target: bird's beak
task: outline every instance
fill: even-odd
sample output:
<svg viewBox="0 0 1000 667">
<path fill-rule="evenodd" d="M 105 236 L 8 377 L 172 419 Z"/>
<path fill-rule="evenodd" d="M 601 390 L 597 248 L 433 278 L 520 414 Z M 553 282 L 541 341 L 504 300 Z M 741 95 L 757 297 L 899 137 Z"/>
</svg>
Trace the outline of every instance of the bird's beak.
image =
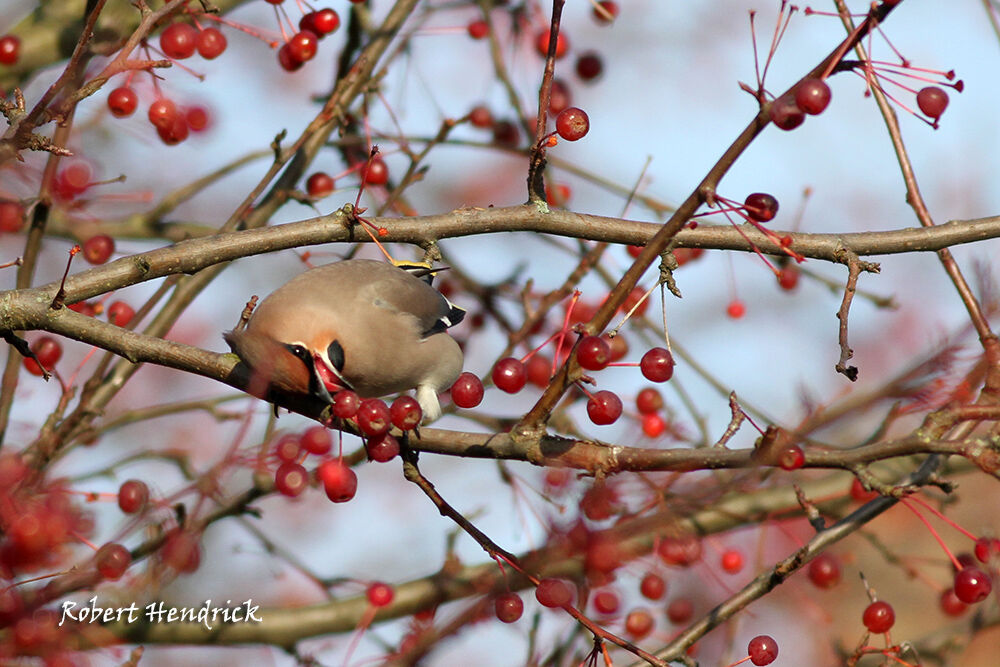
<svg viewBox="0 0 1000 667">
<path fill-rule="evenodd" d="M 327 395 L 324 397 L 332 403 L 332 395 L 344 389 L 352 389 L 351 385 L 346 381 L 336 368 L 329 364 L 322 354 L 313 354 L 313 369 L 321 391 Z"/>
</svg>

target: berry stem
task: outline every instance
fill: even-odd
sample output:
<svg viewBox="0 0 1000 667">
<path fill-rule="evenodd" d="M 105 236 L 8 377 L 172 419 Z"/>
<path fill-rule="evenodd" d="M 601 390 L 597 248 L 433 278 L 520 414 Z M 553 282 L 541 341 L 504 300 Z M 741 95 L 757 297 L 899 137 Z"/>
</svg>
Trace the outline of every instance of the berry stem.
<svg viewBox="0 0 1000 667">
<path fill-rule="evenodd" d="M 559 355 L 562 349 L 566 334 L 568 334 L 572 312 L 582 293 L 578 290 L 574 290 L 569 306 L 566 311 L 563 324 L 559 332 L 559 341 L 556 347 L 556 352 L 553 357 L 553 362 L 551 374 L 553 377 L 558 369 L 559 359 Z"/>
<path fill-rule="evenodd" d="M 918 504 L 967 537 L 975 542 L 980 538 L 962 527 L 941 512 L 918 497 L 914 495 L 909 497 L 907 500 Z"/>
<path fill-rule="evenodd" d="M 962 570 L 962 565 L 948 548 L 938 533 L 922 514 L 915 509 L 909 501 L 909 498 L 900 498 L 899 502 L 912 511 L 925 526 L 944 551 L 951 561 L 956 570 Z"/>
</svg>

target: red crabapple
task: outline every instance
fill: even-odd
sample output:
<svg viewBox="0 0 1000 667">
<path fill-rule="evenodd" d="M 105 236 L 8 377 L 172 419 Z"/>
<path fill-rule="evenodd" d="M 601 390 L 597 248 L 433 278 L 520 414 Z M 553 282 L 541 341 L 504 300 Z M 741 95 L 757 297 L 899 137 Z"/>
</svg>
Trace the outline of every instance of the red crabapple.
<svg viewBox="0 0 1000 667">
<path fill-rule="evenodd" d="M 936 121 L 943 113 L 948 105 L 949 99 L 947 93 L 939 87 L 933 86 L 928 86 L 919 91 L 916 98 L 918 106 L 923 113 Z"/>
<path fill-rule="evenodd" d="M 878 634 L 882 634 L 888 632 L 894 624 L 895 616 L 892 606 L 886 602 L 882 601 L 874 601 L 863 611 L 863 623 L 870 632 Z"/>
<path fill-rule="evenodd" d="M 799 84 L 795 91 L 795 103 L 801 110 L 810 115 L 817 115 L 823 112 L 830 102 L 831 96 L 831 92 L 829 87 L 822 79 L 808 79 Z"/>
<path fill-rule="evenodd" d="M 577 107 L 569 107 L 560 112 L 556 119 L 556 131 L 562 138 L 568 141 L 576 141 L 584 137 L 589 131 L 589 118 L 585 111 Z"/>
<path fill-rule="evenodd" d="M 452 399 L 455 405 L 461 408 L 470 408 L 478 406 L 482 400 L 484 395 L 484 389 L 481 381 L 475 374 L 468 372 L 463 372 L 458 378 L 452 386 L 450 391 Z"/>
</svg>

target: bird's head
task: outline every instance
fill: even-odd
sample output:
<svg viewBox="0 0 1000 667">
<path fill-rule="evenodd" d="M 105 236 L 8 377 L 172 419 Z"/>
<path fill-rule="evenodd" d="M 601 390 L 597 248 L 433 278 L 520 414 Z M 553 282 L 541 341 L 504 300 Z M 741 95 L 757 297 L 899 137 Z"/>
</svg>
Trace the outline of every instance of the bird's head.
<svg viewBox="0 0 1000 667">
<path fill-rule="evenodd" d="M 320 332 L 303 340 L 284 341 L 254 327 L 249 327 L 241 331 L 226 332 L 223 336 L 231 348 L 252 372 L 248 393 L 265 398 L 272 390 L 295 394 L 307 394 L 332 403 L 332 395 L 338 391 L 352 386 L 343 378 L 344 353 L 340 344 L 331 334 Z"/>
</svg>

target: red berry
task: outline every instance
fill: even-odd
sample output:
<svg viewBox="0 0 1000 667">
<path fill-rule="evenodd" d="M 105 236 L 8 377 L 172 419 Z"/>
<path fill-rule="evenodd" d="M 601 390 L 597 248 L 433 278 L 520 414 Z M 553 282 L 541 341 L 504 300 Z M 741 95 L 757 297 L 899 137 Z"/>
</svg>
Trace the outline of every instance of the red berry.
<svg viewBox="0 0 1000 667">
<path fill-rule="evenodd" d="M 211 118 L 207 109 L 201 106 L 194 106 L 189 108 L 185 111 L 184 118 L 185 122 L 189 129 L 195 132 L 202 132 L 210 125 Z"/>
<path fill-rule="evenodd" d="M 333 192 L 335 188 L 335 183 L 334 179 L 324 172 L 315 172 L 308 177 L 306 184 L 307 193 L 310 197 L 319 198 L 325 197 Z"/>
<path fill-rule="evenodd" d="M 381 463 L 387 462 L 395 458 L 400 453 L 400 447 L 398 439 L 387 433 L 380 436 L 369 438 L 365 445 L 369 460 Z"/>
<path fill-rule="evenodd" d="M 841 568 L 838 559 L 833 555 L 826 553 L 822 553 L 810 562 L 808 569 L 808 576 L 811 582 L 817 587 L 823 589 L 828 589 L 837 585 L 841 578 Z"/>
<path fill-rule="evenodd" d="M 610 363 L 611 351 L 611 346 L 602 338 L 598 336 L 586 336 L 580 342 L 577 348 L 577 359 L 581 367 L 588 370 L 596 371 L 604 369 Z"/>
<path fill-rule="evenodd" d="M 651 600 L 658 600 L 662 598 L 666 591 L 666 584 L 663 578 L 659 575 L 653 572 L 648 572 L 643 577 L 640 583 L 640 591 L 643 596 Z"/>
<path fill-rule="evenodd" d="M 301 448 L 310 453 L 316 455 L 323 455 L 329 453 L 332 447 L 332 437 L 328 429 L 320 424 L 309 428 L 300 436 L 300 444 Z"/>
<path fill-rule="evenodd" d="M 299 27 L 301 31 L 309 31 L 315 34 L 320 39 L 333 32 L 339 27 L 340 23 L 339 15 L 332 9 L 328 8 L 321 9 L 323 10 L 309 12 L 303 15 L 299 22 Z"/>
<path fill-rule="evenodd" d="M 99 234 L 91 237 L 84 242 L 82 248 L 82 253 L 85 260 L 92 264 L 103 264 L 109 260 L 115 248 L 114 240 L 110 236 L 103 234 Z"/>
<path fill-rule="evenodd" d="M 302 63 L 309 61 L 316 55 L 318 47 L 318 38 L 316 34 L 309 30 L 303 30 L 293 35 L 287 44 L 289 57 L 293 60 Z"/>
<path fill-rule="evenodd" d="M 617 492 L 611 485 L 599 483 L 590 487 L 580 500 L 580 507 L 586 517 L 593 521 L 600 521 L 609 518 L 620 509 Z"/>
<path fill-rule="evenodd" d="M 801 273 L 798 268 L 793 265 L 780 269 L 777 278 L 780 287 L 787 291 L 793 291 L 797 286 Z"/>
<path fill-rule="evenodd" d="M 517 359 L 512 357 L 507 357 L 497 362 L 492 371 L 492 380 L 495 386 L 505 392 L 513 394 L 518 392 L 525 386 L 527 377 L 524 364 Z"/>
<path fill-rule="evenodd" d="M 627 252 L 631 257 L 636 258 L 640 255 L 643 249 L 643 246 L 630 245 L 626 247 Z M 673 252 L 676 254 L 676 250 Z"/>
<path fill-rule="evenodd" d="M 769 111 L 770 120 L 780 129 L 787 131 L 794 129 L 801 125 L 804 121 L 804 112 L 797 106 L 793 97 L 782 96 L 774 100 L 771 104 Z"/>
<path fill-rule="evenodd" d="M 188 136 L 188 128 L 185 115 L 179 113 L 174 119 L 169 127 L 157 127 L 157 133 L 163 143 L 167 145 L 175 145 L 184 141 Z"/>
<path fill-rule="evenodd" d="M 498 619 L 505 623 L 513 623 L 521 618 L 523 611 L 523 602 L 517 594 L 512 592 L 508 592 L 497 596 L 494 603 L 495 613 Z"/>
<path fill-rule="evenodd" d="M 390 604 L 394 597 L 394 590 L 387 584 L 380 582 L 373 582 L 366 588 L 366 595 L 371 605 L 377 608 L 384 607 Z"/>
<path fill-rule="evenodd" d="M 389 178 L 388 167 L 382 158 L 376 157 L 368 163 L 364 163 L 360 170 L 360 175 L 366 184 L 371 185 L 387 185 Z"/>
<path fill-rule="evenodd" d="M 46 370 L 51 370 L 59 360 L 62 354 L 62 347 L 60 343 L 52 337 L 46 336 L 40 336 L 31 346 L 31 350 L 39 360 L 28 358 L 24 358 L 24 365 L 26 370 L 33 375 L 40 376 L 44 375 L 42 367 Z"/>
<path fill-rule="evenodd" d="M 611 24 L 618 15 L 620 10 L 617 2 L 610 0 L 603 0 L 597 3 L 600 8 L 595 7 L 592 11 L 594 17 L 597 22 L 603 24 Z"/>
<path fill-rule="evenodd" d="M 213 27 L 209 27 L 199 32 L 196 40 L 198 53 L 204 58 L 210 60 L 215 58 L 222 54 L 227 47 L 227 39 L 221 31 Z"/>
<path fill-rule="evenodd" d="M 54 195 L 58 200 L 65 201 L 71 200 L 83 193 L 92 185 L 92 172 L 89 164 L 81 160 L 77 160 L 70 163 L 58 172 L 53 184 Z"/>
<path fill-rule="evenodd" d="M 629 351 L 629 347 L 626 339 L 624 335 L 619 333 L 612 338 L 607 334 L 601 337 L 611 346 L 611 352 L 610 361 L 615 362 L 619 361 L 627 355 Z"/>
<path fill-rule="evenodd" d="M 537 601 L 545 607 L 554 608 L 563 607 L 571 604 L 573 600 L 574 592 L 571 586 L 567 583 L 561 580 L 552 578 L 545 578 L 540 581 L 535 590 L 535 594 Z"/>
<path fill-rule="evenodd" d="M 461 408 L 472 408 L 478 406 L 482 400 L 484 395 L 484 389 L 481 381 L 475 374 L 468 372 L 463 372 L 458 378 L 452 386 L 450 391 L 452 399 L 455 405 Z"/>
<path fill-rule="evenodd" d="M 976 542 L 974 550 L 975 556 L 980 562 L 987 563 L 990 559 L 1000 556 L 1000 539 L 995 538 L 981 537 Z"/>
<path fill-rule="evenodd" d="M 892 606 L 886 602 L 882 601 L 872 602 L 863 612 L 863 623 L 871 633 L 882 634 L 888 632 L 894 624 L 895 616 Z"/>
<path fill-rule="evenodd" d="M 778 456 L 778 464 L 784 470 L 789 471 L 801 468 L 805 462 L 805 458 L 802 448 L 796 445 L 791 445 L 781 450 Z"/>
<path fill-rule="evenodd" d="M 493 124 L 493 119 L 492 114 L 488 108 L 482 105 L 478 105 L 469 112 L 469 121 L 473 126 L 481 128 L 490 128 Z"/>
<path fill-rule="evenodd" d="M 685 264 L 695 260 L 702 256 L 705 252 L 704 248 L 677 248 L 672 251 L 679 267 Z"/>
<path fill-rule="evenodd" d="M 596 314 L 598 308 L 597 304 L 592 304 L 582 301 L 580 301 L 575 304 L 571 302 L 566 304 L 567 310 L 572 306 L 572 310 L 569 316 L 569 323 L 573 324 L 586 322 L 592 319 Z"/>
<path fill-rule="evenodd" d="M 550 35 L 550 29 L 547 27 L 536 35 L 535 45 L 538 52 L 542 57 L 547 57 L 549 49 Z M 557 59 L 562 58 L 567 52 L 569 48 L 568 40 L 562 32 L 557 35 L 554 56 Z"/>
<path fill-rule="evenodd" d="M 68 305 L 69 309 L 84 315 L 88 317 L 92 317 L 96 316 L 96 308 L 91 303 L 84 301 L 83 301 Z"/>
<path fill-rule="evenodd" d="M 569 86 L 562 79 L 553 79 L 551 86 L 548 113 L 551 116 L 556 116 L 571 106 L 572 100 L 572 94 Z"/>
<path fill-rule="evenodd" d="M 25 213 L 24 208 L 18 201 L 4 200 L 0 200 L 0 232 L 7 232 L 11 233 L 20 231 L 25 223 Z"/>
<path fill-rule="evenodd" d="M 5 65 L 15 65 L 19 57 L 20 40 L 17 36 L 11 35 L 5 35 L 0 38 L 0 64 Z"/>
<path fill-rule="evenodd" d="M 597 392 L 588 400 L 587 407 L 587 413 L 592 422 L 598 425 L 606 425 L 614 423 L 621 415 L 623 408 L 622 402 L 618 396 L 610 391 L 603 390 Z"/>
<path fill-rule="evenodd" d="M 307 470 L 300 464 L 293 462 L 286 462 L 279 466 L 275 474 L 275 486 L 280 493 L 286 496 L 295 497 L 299 495 L 308 487 L 309 477 Z"/>
<path fill-rule="evenodd" d="M 493 123 L 493 142 L 499 145 L 510 147 L 516 147 L 520 140 L 520 133 L 516 124 L 508 120 L 499 120 Z"/>
<path fill-rule="evenodd" d="M 776 658 L 778 654 L 778 646 L 775 640 L 771 637 L 767 635 L 759 635 L 750 640 L 748 644 L 748 654 L 752 663 L 758 666 L 771 664 Z"/>
<path fill-rule="evenodd" d="M 133 308 L 123 301 L 115 301 L 107 308 L 107 315 L 110 322 L 120 327 L 124 327 L 128 325 L 135 313 Z"/>
<path fill-rule="evenodd" d="M 621 310 L 626 313 L 632 312 L 634 316 L 640 316 L 644 315 L 649 306 L 649 301 L 646 297 L 647 291 L 641 287 L 637 286 L 630 291 L 622 305 Z"/>
<path fill-rule="evenodd" d="M 959 600 L 967 604 L 974 604 L 980 602 L 988 597 L 992 590 L 992 586 L 989 576 L 977 567 L 969 566 L 962 569 L 955 575 L 954 584 L 954 591 Z"/>
<path fill-rule="evenodd" d="M 123 575 L 130 565 L 132 560 L 130 552 L 123 545 L 116 543 L 107 543 L 98 550 L 95 556 L 95 561 L 97 569 L 105 579 L 114 580 L 118 579 Z"/>
<path fill-rule="evenodd" d="M 616 613 L 619 609 L 620 603 L 619 597 L 615 592 L 608 590 L 604 590 L 596 593 L 593 599 L 595 610 L 602 614 L 608 615 Z"/>
<path fill-rule="evenodd" d="M 930 86 L 922 89 L 918 92 L 916 98 L 918 106 L 923 113 L 936 121 L 945 111 L 949 102 L 949 98 L 946 92 L 940 88 L 935 86 Z"/>
<path fill-rule="evenodd" d="M 623 555 L 619 540 L 603 536 L 592 536 L 587 545 L 584 563 L 585 568 L 591 580 L 598 582 L 609 581 L 611 574 L 623 564 Z"/>
<path fill-rule="evenodd" d="M 866 490 L 864 486 L 858 478 L 854 478 L 852 482 L 850 493 L 853 501 L 865 503 L 879 496 L 878 492 Z"/>
<path fill-rule="evenodd" d="M 953 562 L 952 565 L 953 572 L 957 574 L 959 570 L 969 567 L 976 567 L 976 562 L 975 558 L 971 553 L 965 552 L 957 554 L 955 559 L 958 563 L 957 568 Z"/>
<path fill-rule="evenodd" d="M 334 395 L 333 411 L 336 416 L 341 419 L 351 419 L 355 417 L 357 413 L 361 403 L 359 396 L 354 392 L 350 390 L 341 390 Z"/>
<path fill-rule="evenodd" d="M 745 314 L 746 308 L 743 302 L 738 299 L 733 299 L 727 306 L 727 315 L 733 319 L 741 319 Z"/>
<path fill-rule="evenodd" d="M 968 605 L 958 598 L 953 588 L 948 588 L 942 592 L 939 601 L 940 608 L 947 616 L 960 616 L 968 609 Z"/>
<path fill-rule="evenodd" d="M 597 52 L 587 52 L 579 57 L 576 63 L 576 71 L 578 76 L 585 81 L 593 81 L 600 77 L 603 72 L 603 61 Z"/>
<path fill-rule="evenodd" d="M 420 423 L 422 419 L 422 410 L 418 402 L 412 396 L 401 396 L 392 403 L 390 410 L 392 424 L 402 431 L 408 431 L 417 427 Z"/>
<path fill-rule="evenodd" d="M 285 43 L 278 50 L 278 54 L 279 65 L 285 70 L 291 72 L 297 71 L 303 66 L 304 62 L 295 58 L 289 43 Z"/>
<path fill-rule="evenodd" d="M 206 108 L 201 106 L 193 106 L 186 109 L 184 116 L 185 123 L 190 130 L 196 132 L 201 132 L 209 127 L 211 120 L 210 114 Z"/>
<path fill-rule="evenodd" d="M 674 361 L 670 352 L 663 348 L 656 347 L 649 350 L 644 354 L 640 362 L 640 369 L 644 377 L 649 380 L 655 382 L 664 382 L 670 380 L 672 376 L 674 367 Z"/>
<path fill-rule="evenodd" d="M 387 405 L 381 399 L 365 399 L 361 403 L 356 416 L 359 428 L 365 436 L 377 436 L 386 433 L 389 429 L 391 425 L 391 414 Z"/>
<path fill-rule="evenodd" d="M 317 467 L 317 476 L 323 484 L 325 492 L 330 500 L 335 503 L 347 502 L 353 498 L 357 489 L 357 477 L 353 470 L 339 459 L 325 461 Z"/>
<path fill-rule="evenodd" d="M 584 137 L 589 132 L 589 118 L 585 111 L 577 107 L 569 107 L 560 112 L 556 119 L 556 130 L 561 137 L 568 141 L 576 141 Z"/>
<path fill-rule="evenodd" d="M 646 415 L 653 414 L 662 409 L 664 404 L 662 396 L 656 388 L 650 387 L 646 387 L 639 392 L 636 398 L 636 405 L 637 409 L 641 414 Z"/>
<path fill-rule="evenodd" d="M 538 353 L 534 353 L 525 363 L 527 382 L 537 387 L 544 389 L 548 384 L 551 378 L 551 372 L 552 366 L 551 361 Z"/>
<path fill-rule="evenodd" d="M 194 106 L 188 108 L 185 113 L 185 121 L 189 129 L 195 132 L 200 132 L 205 130 L 211 122 L 211 118 L 207 109 L 201 106 Z"/>
<path fill-rule="evenodd" d="M 340 24 L 340 18 L 336 11 L 331 8 L 324 8 L 315 12 L 312 24 L 317 35 L 321 38 L 337 30 Z"/>
<path fill-rule="evenodd" d="M 567 184 L 561 183 L 557 183 L 552 185 L 546 185 L 545 189 L 546 197 L 546 201 L 550 206 L 557 207 L 565 207 L 569 200 L 571 195 L 571 189 Z"/>
<path fill-rule="evenodd" d="M 675 566 L 686 567 L 691 565 L 700 559 L 702 552 L 702 546 L 700 541 L 695 535 L 685 535 L 677 537 L 668 537 L 661 540 L 658 547 L 657 552 L 661 558 L 666 564 Z"/>
<path fill-rule="evenodd" d="M 149 121 L 158 129 L 167 129 L 171 128 L 178 116 L 178 111 L 176 105 L 172 100 L 160 97 L 149 106 L 148 117 Z"/>
<path fill-rule="evenodd" d="M 672 623 L 677 624 L 686 623 L 693 615 L 694 610 L 692 602 L 686 598 L 677 598 L 669 603 L 666 610 L 667 617 Z"/>
<path fill-rule="evenodd" d="M 470 37 L 477 40 L 485 38 L 488 34 L 488 25 L 485 21 L 480 19 L 481 20 L 474 20 L 467 25 L 467 31 Z"/>
<path fill-rule="evenodd" d="M 743 568 L 744 562 L 744 555 L 739 551 L 734 549 L 730 549 L 723 552 L 720 563 L 723 570 L 726 572 L 731 574 L 739 572 Z"/>
<path fill-rule="evenodd" d="M 779 207 L 779 204 L 775 197 L 766 193 L 751 193 L 745 198 L 744 206 L 747 216 L 753 220 L 760 222 L 767 222 L 771 220 L 775 217 Z"/>
<path fill-rule="evenodd" d="M 284 434 L 278 440 L 274 447 L 274 451 L 277 458 L 283 462 L 294 462 L 299 458 L 301 451 L 300 438 L 292 434 Z"/>
<path fill-rule="evenodd" d="M 830 102 L 831 96 L 831 92 L 829 87 L 822 79 L 807 79 L 798 86 L 795 92 L 795 103 L 801 110 L 810 115 L 817 115 L 823 112 Z"/>
<path fill-rule="evenodd" d="M 666 429 L 666 420 L 658 414 L 647 414 L 642 416 L 642 428 L 644 433 L 647 437 L 654 438 L 660 436 Z"/>
<path fill-rule="evenodd" d="M 108 106 L 113 116 L 120 118 L 132 115 L 136 109 L 138 104 L 138 94 L 130 87 L 126 86 L 122 86 L 112 90 L 109 94 L 107 101 Z"/>
<path fill-rule="evenodd" d="M 120 487 L 118 494 L 118 504 L 120 509 L 127 514 L 133 514 L 141 512 L 146 506 L 149 500 L 149 489 L 147 485 L 140 480 L 133 480 L 125 481 Z"/>
<path fill-rule="evenodd" d="M 565 488 L 572 479 L 572 472 L 564 468 L 550 468 L 546 470 L 544 479 L 546 488 L 550 490 L 557 490 Z"/>
<path fill-rule="evenodd" d="M 192 532 L 176 529 L 168 535 L 161 551 L 161 558 L 165 564 L 180 572 L 185 572 L 189 573 L 197 570 L 200 563 L 200 550 L 197 537 Z"/>
<path fill-rule="evenodd" d="M 189 23 L 174 23 L 167 27 L 160 35 L 160 48 L 168 57 L 179 60 L 188 58 L 193 55 L 197 47 L 198 39 L 198 30 Z"/>
<path fill-rule="evenodd" d="M 646 637 L 652 632 L 654 625 L 654 620 L 650 612 L 645 609 L 641 608 L 630 611 L 627 615 L 625 621 L 625 630 L 633 640 L 640 640 Z"/>
</svg>

